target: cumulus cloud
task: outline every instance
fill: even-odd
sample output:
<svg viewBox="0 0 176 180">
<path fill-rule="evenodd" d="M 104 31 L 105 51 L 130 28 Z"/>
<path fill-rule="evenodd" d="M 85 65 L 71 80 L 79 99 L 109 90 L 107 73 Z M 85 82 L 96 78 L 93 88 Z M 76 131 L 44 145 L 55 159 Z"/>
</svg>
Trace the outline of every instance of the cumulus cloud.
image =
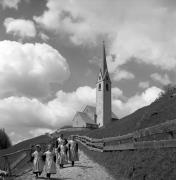
<svg viewBox="0 0 176 180">
<path fill-rule="evenodd" d="M 149 87 L 150 85 L 151 84 L 147 81 L 142 81 L 144 82 L 140 82 L 138 86 L 141 88 L 145 89 Z"/>
<path fill-rule="evenodd" d="M 0 0 L 0 3 L 4 9 L 7 8 L 13 8 L 17 10 L 18 8 L 18 4 L 22 1 L 20 0 Z"/>
<path fill-rule="evenodd" d="M 141 94 L 137 94 L 129 98 L 125 101 L 122 101 L 118 99 L 114 99 L 112 102 L 112 106 L 114 111 L 119 116 L 117 117 L 122 117 L 128 114 L 132 113 L 138 109 L 144 106 L 146 106 L 152 103 L 159 95 L 159 94 L 164 91 L 154 86 L 147 89 L 143 92 Z"/>
<path fill-rule="evenodd" d="M 135 78 L 134 74 L 125 70 L 121 69 L 120 70 L 119 68 L 114 71 L 116 72 L 113 72 L 113 79 L 114 81 L 118 81 L 126 79 L 134 79 Z"/>
<path fill-rule="evenodd" d="M 77 1 L 62 1 L 60 0 L 56 1 L 52 0 L 48 0 L 46 5 L 47 8 L 48 9 L 44 11 L 42 15 L 38 17 L 34 16 L 34 20 L 43 27 L 49 30 L 60 33 L 68 35 L 70 39 L 74 44 L 79 45 L 86 43 L 86 42 L 95 44 L 96 38 L 101 34 L 105 32 L 108 26 L 110 25 L 105 23 L 106 22 L 101 20 L 96 17 L 98 14 L 95 12 L 101 12 L 101 16 L 105 18 L 105 20 L 107 20 L 106 16 L 104 14 L 103 9 L 99 8 L 95 8 L 95 6 L 98 7 L 102 7 L 102 2 L 104 6 L 106 4 L 108 4 L 98 0 L 96 3 L 96 5 L 89 2 L 88 0 L 84 1 L 79 0 Z M 103 24 L 105 26 L 102 28 Z"/>
<path fill-rule="evenodd" d="M 153 0 L 149 1 L 141 0 L 128 1 L 120 0 L 112 0 L 110 3 L 106 0 L 95 0 L 93 3 L 88 0 L 59 1 L 52 0 L 48 0 L 46 6 L 47 8 L 42 15 L 34 18 L 34 20 L 44 28 L 58 33 L 63 35 L 64 34 L 68 35 L 71 41 L 77 45 L 91 43 L 89 42 L 96 44 L 97 38 L 104 36 L 108 38 L 109 46 L 109 53 L 115 55 L 115 60 L 111 62 L 109 66 L 111 66 L 115 69 L 124 64 L 130 61 L 134 61 L 140 63 L 152 64 L 163 69 L 173 70 L 176 65 L 175 53 L 176 45 L 175 35 L 176 31 L 176 17 L 174 9 L 175 5 L 174 1 L 157 1 Z"/>
<path fill-rule="evenodd" d="M 70 75 L 69 66 L 66 59 L 60 54 L 58 50 L 55 49 L 49 45 L 44 43 L 43 44 L 37 43 L 33 44 L 29 43 L 23 44 L 13 41 L 4 41 L 0 41 L 0 97 L 8 96 L 12 96 L 17 95 L 31 97 L 37 97 L 41 98 L 49 95 L 51 91 L 50 83 L 61 83 L 67 79 Z"/>
<path fill-rule="evenodd" d="M 5 98 L 0 100 L 0 111 L 1 127 L 6 128 L 8 132 L 18 132 L 18 136 L 14 137 L 12 136 L 13 141 L 16 142 L 18 141 L 17 137 L 21 138 L 21 134 L 24 138 L 23 139 L 31 137 L 31 135 L 35 136 L 63 126 L 71 124 L 73 116 L 75 115 L 76 111 L 78 111 L 84 106 L 88 104 L 91 105 L 95 105 L 95 89 L 86 86 L 84 87 L 80 87 L 75 91 L 68 93 L 62 91 L 58 91 L 56 97 L 52 100 L 47 103 L 43 103 L 35 98 L 31 99 L 26 97 L 11 97 Z"/>
<path fill-rule="evenodd" d="M 6 29 L 6 33 L 9 33 L 22 38 L 29 37 L 27 38 L 32 38 L 36 36 L 36 30 L 34 22 L 30 20 L 22 19 L 16 19 L 9 17 L 11 18 L 6 18 L 4 21 L 4 25 Z"/>
<path fill-rule="evenodd" d="M 153 80 L 158 82 L 162 84 L 163 85 L 167 85 L 172 83 L 172 82 L 167 74 L 165 74 L 162 76 L 163 75 L 156 73 L 152 73 L 154 74 L 150 74 L 152 75 L 150 76 Z"/>
</svg>

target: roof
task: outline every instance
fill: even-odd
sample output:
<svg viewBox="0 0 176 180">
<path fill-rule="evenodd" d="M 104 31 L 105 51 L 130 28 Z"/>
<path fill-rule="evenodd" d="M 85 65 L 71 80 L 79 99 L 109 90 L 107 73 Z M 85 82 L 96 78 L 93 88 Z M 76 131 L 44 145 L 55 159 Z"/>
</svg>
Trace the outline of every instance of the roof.
<svg viewBox="0 0 176 180">
<path fill-rule="evenodd" d="M 85 111 L 88 107 L 95 115 L 96 113 L 96 107 L 89 105 L 88 105 L 84 108 L 83 112 L 85 112 Z"/>
<path fill-rule="evenodd" d="M 83 112 L 85 112 L 85 111 L 88 107 L 95 115 L 96 113 L 96 107 L 89 105 L 88 105 L 84 108 Z M 117 119 L 119 118 L 115 115 L 116 114 L 112 112 L 111 116 L 112 116 L 113 119 Z"/>
<path fill-rule="evenodd" d="M 86 113 L 82 112 L 78 112 L 77 111 L 76 116 L 79 115 L 85 123 L 92 124 L 96 124 L 93 120 L 89 118 L 89 117 Z"/>
</svg>

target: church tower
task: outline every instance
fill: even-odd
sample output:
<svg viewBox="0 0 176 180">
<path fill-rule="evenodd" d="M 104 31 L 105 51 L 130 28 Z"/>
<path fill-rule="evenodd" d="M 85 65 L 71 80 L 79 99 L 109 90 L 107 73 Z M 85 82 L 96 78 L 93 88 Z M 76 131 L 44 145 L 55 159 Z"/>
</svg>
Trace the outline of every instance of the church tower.
<svg viewBox="0 0 176 180">
<path fill-rule="evenodd" d="M 111 122 L 111 82 L 110 77 L 108 71 L 106 59 L 106 54 L 105 45 L 103 41 L 103 58 L 102 63 L 98 77 L 96 85 L 96 122 L 99 126 L 100 127 L 105 126 L 109 123 Z"/>
</svg>

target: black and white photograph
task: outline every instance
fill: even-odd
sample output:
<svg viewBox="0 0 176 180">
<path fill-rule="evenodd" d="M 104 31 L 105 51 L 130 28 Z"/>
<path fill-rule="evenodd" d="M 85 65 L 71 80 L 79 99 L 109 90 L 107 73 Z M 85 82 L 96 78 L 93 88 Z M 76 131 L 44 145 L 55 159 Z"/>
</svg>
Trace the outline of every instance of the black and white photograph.
<svg viewBox="0 0 176 180">
<path fill-rule="evenodd" d="M 176 0 L 0 0 L 0 180 L 34 180 L 38 179 L 49 180 L 176 180 Z"/>
</svg>

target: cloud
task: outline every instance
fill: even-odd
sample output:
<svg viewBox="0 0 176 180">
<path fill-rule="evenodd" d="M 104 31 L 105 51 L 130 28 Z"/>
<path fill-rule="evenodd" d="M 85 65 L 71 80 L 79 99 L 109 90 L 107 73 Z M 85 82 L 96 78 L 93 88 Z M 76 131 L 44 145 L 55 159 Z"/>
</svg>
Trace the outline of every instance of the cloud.
<svg viewBox="0 0 176 180">
<path fill-rule="evenodd" d="M 126 79 L 134 79 L 135 77 L 133 73 L 132 75 L 132 73 L 127 71 L 123 69 L 116 69 L 114 73 L 113 71 L 113 79 L 114 81 L 118 81 Z"/>
<path fill-rule="evenodd" d="M 22 1 L 20 0 L 0 0 L 0 4 L 2 5 L 3 9 L 8 8 L 13 8 L 17 10 L 18 8 L 18 4 Z"/>
<path fill-rule="evenodd" d="M 153 80 L 158 82 L 163 85 L 167 85 L 172 83 L 172 82 L 167 74 L 165 74 L 162 76 L 163 75 L 156 73 L 152 73 L 154 74 L 150 74 L 152 75 L 150 76 Z"/>
<path fill-rule="evenodd" d="M 87 104 L 91 105 L 95 105 L 95 89 L 86 86 L 84 87 L 80 87 L 75 91 L 67 93 L 61 90 L 57 92 L 56 98 L 46 103 L 44 103 L 35 98 L 30 99 L 26 97 L 11 97 L 0 99 L 0 111 L 1 127 L 3 127 L 9 132 L 18 132 L 18 136 L 13 137 L 13 133 L 11 137 L 13 142 L 17 142 L 22 136 L 24 140 L 25 139 L 31 137 L 32 133 L 35 136 L 39 134 L 44 133 L 50 130 L 56 129 L 65 125 L 71 124 L 74 114 Z"/>
<path fill-rule="evenodd" d="M 44 128 L 36 128 L 38 129 L 33 129 L 28 132 L 34 137 L 47 133 L 51 133 L 52 131 L 52 129 Z"/>
<path fill-rule="evenodd" d="M 112 106 L 114 111 L 117 115 L 118 117 L 122 117 L 131 113 L 132 113 L 138 109 L 148 105 L 152 103 L 159 95 L 163 90 L 154 86 L 147 89 L 143 92 L 140 94 L 137 93 L 137 94 L 129 98 L 125 101 L 122 101 L 118 99 L 114 99 L 112 102 Z"/>
<path fill-rule="evenodd" d="M 23 38 L 27 37 L 28 38 L 34 38 L 36 35 L 36 30 L 34 22 L 30 20 L 22 19 L 6 18 L 4 21 L 4 25 L 6 28 L 6 33 L 13 34 L 15 36 L 17 36 Z"/>
<path fill-rule="evenodd" d="M 52 0 L 48 0 L 46 5 L 47 9 L 45 10 L 41 16 L 34 16 L 34 20 L 45 29 L 53 31 L 63 35 L 69 35 L 70 41 L 77 45 L 79 45 L 87 43 L 95 44 L 96 42 L 97 36 L 98 36 L 104 32 L 106 32 L 105 30 L 109 25 L 110 24 L 106 25 L 106 23 L 101 20 L 98 20 L 96 16 L 98 16 L 96 12 L 100 10 L 102 13 L 102 18 L 106 16 L 103 15 L 103 11 L 98 8 L 94 9 L 95 5 L 86 0 L 84 2 L 79 0 L 77 1 L 62 1 L 60 0 L 56 1 Z M 96 7 L 102 7 L 101 3 L 103 3 L 98 0 L 98 2 L 96 2 Z M 102 28 L 102 25 L 104 25 L 104 28 Z"/>
<path fill-rule="evenodd" d="M 140 82 L 138 86 L 141 88 L 145 89 L 149 87 L 150 85 L 148 81 L 143 81 L 145 82 Z"/>
<path fill-rule="evenodd" d="M 37 43 L 33 44 L 29 43 L 23 44 L 13 41 L 0 41 L 0 97 L 14 96 L 18 96 L 36 97 L 40 98 L 49 96 L 51 93 L 51 88 L 50 83 L 63 83 L 63 81 L 67 80 L 70 74 L 69 66 L 66 59 L 60 54 L 58 50 L 55 49 L 49 45 L 44 43 L 43 44 Z"/>
<path fill-rule="evenodd" d="M 77 45 L 88 44 L 97 44 L 100 38 L 107 38 L 109 43 L 108 47 L 109 54 L 112 54 L 117 58 L 108 65 L 115 69 L 122 65 L 132 61 L 139 63 L 151 64 L 162 69 L 174 70 L 176 65 L 175 53 L 176 45 L 176 41 L 175 37 L 176 29 L 176 24 L 175 3 L 172 1 L 166 2 L 153 0 L 149 1 L 141 0 L 128 1 L 120 0 L 112 0 L 110 4 L 108 0 L 95 0 L 93 3 L 87 0 L 68 1 L 54 0 L 48 0 L 46 4 L 47 9 L 38 17 L 34 16 L 34 20 L 41 26 L 46 29 L 69 37 L 72 42 Z"/>
<path fill-rule="evenodd" d="M 40 32 L 39 34 L 40 38 L 44 41 L 48 41 L 50 39 L 49 36 L 48 36 L 44 33 Z"/>
</svg>

